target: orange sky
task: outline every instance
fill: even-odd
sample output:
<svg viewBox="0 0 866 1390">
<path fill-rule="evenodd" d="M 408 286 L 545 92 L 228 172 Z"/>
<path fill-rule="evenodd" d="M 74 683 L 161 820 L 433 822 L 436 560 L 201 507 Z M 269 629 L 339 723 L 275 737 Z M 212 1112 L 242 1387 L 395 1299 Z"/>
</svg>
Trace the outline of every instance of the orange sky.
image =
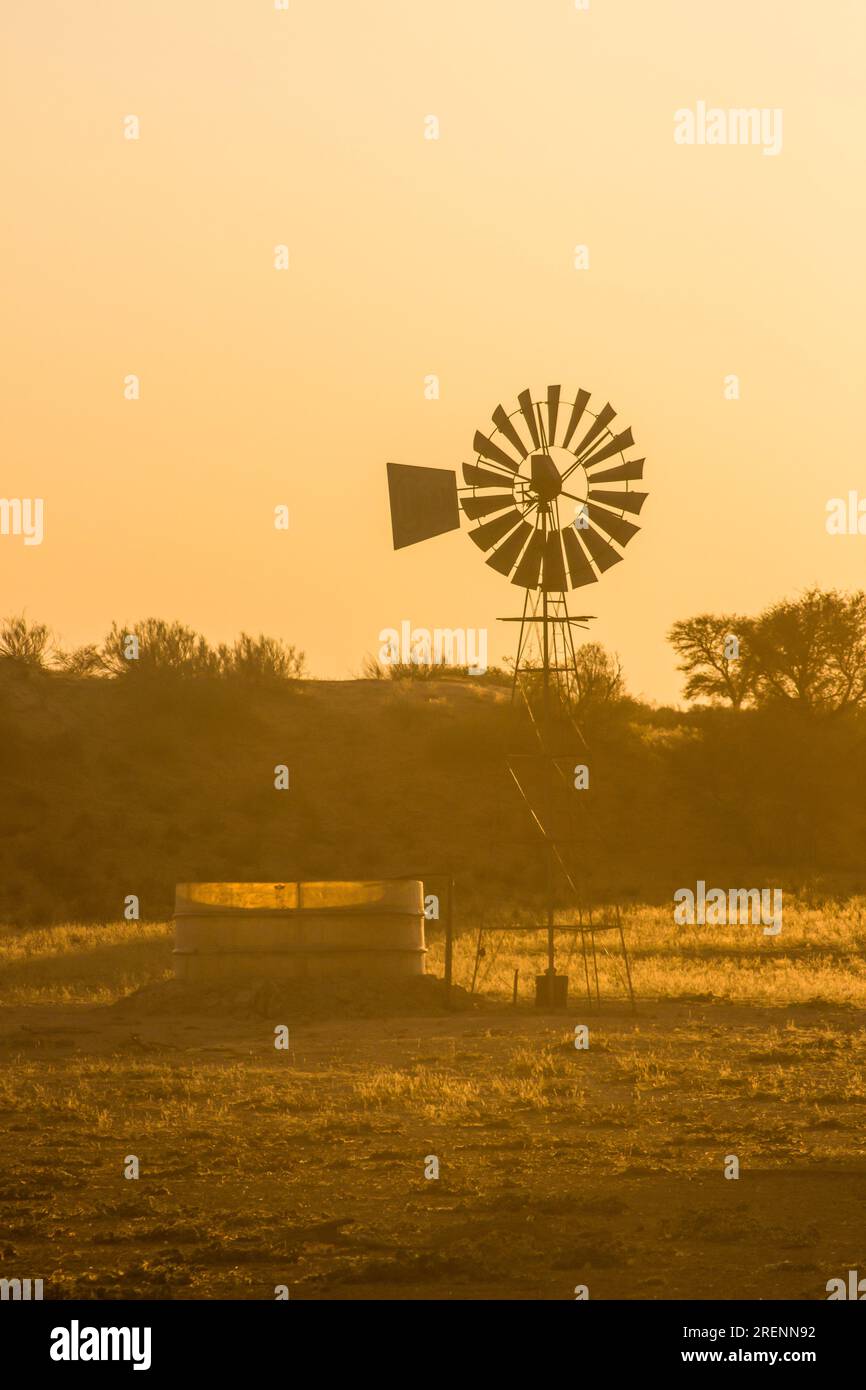
<svg viewBox="0 0 866 1390">
<path fill-rule="evenodd" d="M 866 537 L 826 534 L 826 500 L 866 486 L 856 402 L 862 394 L 865 10 L 859 0 L 735 0 L 722 6 L 687 0 L 593 0 L 587 13 L 565 0 L 377 0 L 373 3 L 249 0 L 50 2 L 4 10 L 3 151 L 5 309 L 2 495 L 45 498 L 44 544 L 0 535 L 3 610 L 47 621 L 71 646 L 148 614 L 180 618 L 219 641 L 245 630 L 272 632 L 304 647 L 315 675 L 351 676 L 386 626 L 489 627 L 491 660 L 510 652 L 514 631 L 494 618 L 519 609 L 520 596 L 459 532 L 394 554 L 387 511 L 385 460 L 458 468 L 495 406 L 555 382 L 613 402 L 647 460 L 643 532 L 591 593 L 595 637 L 619 651 L 633 692 L 674 699 L 680 684 L 664 634 L 673 619 L 704 610 L 752 610 L 810 584 L 862 586 Z M 702 100 L 719 107 L 782 107 L 784 142 L 777 158 L 754 147 L 680 147 L 673 142 L 674 111 Z M 275 504 L 291 507 L 290 531 L 273 530 Z M 123 400 L 126 374 L 141 376 L 141 400 Z M 740 375 L 741 400 L 723 399 L 727 373 Z M 290 270 L 273 270 L 273 247 L 288 244 Z M 573 269 L 574 244 L 589 246 L 590 270 Z M 440 376 L 441 399 L 424 400 L 425 374 Z M 139 141 L 122 138 L 126 114 L 141 120 Z M 423 139 L 425 115 L 439 116 L 440 140 Z"/>
</svg>

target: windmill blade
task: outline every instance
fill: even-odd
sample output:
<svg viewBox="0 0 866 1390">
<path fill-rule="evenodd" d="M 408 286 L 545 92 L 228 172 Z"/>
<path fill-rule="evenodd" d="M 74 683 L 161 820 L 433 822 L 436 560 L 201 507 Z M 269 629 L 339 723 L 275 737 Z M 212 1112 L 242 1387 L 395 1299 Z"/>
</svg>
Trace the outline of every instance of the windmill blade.
<svg viewBox="0 0 866 1390">
<path fill-rule="evenodd" d="M 498 546 L 486 560 L 487 564 L 496 571 L 507 576 L 515 565 L 527 541 L 533 532 L 533 527 L 524 520 L 509 537 Z"/>
<path fill-rule="evenodd" d="M 483 468 L 473 464 L 468 464 L 464 462 L 462 466 L 463 475 L 467 484 L 474 487 L 502 487 L 510 484 L 512 475 L 501 471 L 496 473 L 491 469 Z"/>
<path fill-rule="evenodd" d="M 634 442 L 631 427 L 616 436 L 600 450 L 589 458 L 580 457 L 580 461 L 587 470 L 615 454 L 633 446 Z"/>
<path fill-rule="evenodd" d="M 597 582 L 598 578 L 591 565 L 574 526 L 570 525 L 562 531 L 562 536 L 572 588 L 577 588 L 589 583 Z"/>
<path fill-rule="evenodd" d="M 387 462 L 387 473 L 394 549 L 403 548 L 459 527 L 460 521 L 457 499 L 456 476 L 453 471 Z"/>
<path fill-rule="evenodd" d="M 635 514 L 639 514 L 643 504 L 649 494 L 640 492 L 630 491 L 620 493 L 590 488 L 587 497 L 599 503 Z"/>
<path fill-rule="evenodd" d="M 590 393 L 581 389 L 578 393 L 572 409 L 571 415 L 562 444 L 562 448 L 568 448 L 572 437 L 582 417 L 590 397 Z"/>
<path fill-rule="evenodd" d="M 622 556 L 590 526 L 580 534 L 583 542 L 599 570 L 603 573 L 614 565 L 622 560 Z"/>
<path fill-rule="evenodd" d="M 640 528 L 604 509 L 592 503 L 587 503 L 587 512 L 592 522 L 621 545 L 624 546 L 639 532 Z"/>
<path fill-rule="evenodd" d="M 526 458 L 528 452 L 512 422 L 500 404 L 493 413 L 492 418 L 497 429 L 511 444 L 517 451 L 521 458 Z"/>
<path fill-rule="evenodd" d="M 618 466 L 605 470 L 600 473 L 592 475 L 591 481 L 594 485 L 601 482 L 626 481 L 642 479 L 644 459 L 626 461 L 626 462 Z"/>
<path fill-rule="evenodd" d="M 548 446 L 554 446 L 561 390 L 561 385 L 549 385 L 547 393 L 547 415 L 548 419 L 547 440 Z"/>
<path fill-rule="evenodd" d="M 506 535 L 522 520 L 521 513 L 516 507 L 509 512 L 481 525 L 468 533 L 471 539 L 483 550 L 487 550 Z"/>
<path fill-rule="evenodd" d="M 573 451 L 577 459 L 581 461 L 589 446 L 608 426 L 610 422 L 617 415 L 615 410 L 608 402 L 596 418 L 594 423 L 581 441 L 580 445 Z"/>
<path fill-rule="evenodd" d="M 559 531 L 555 529 L 547 534 L 544 550 L 542 588 L 546 591 L 563 592 L 568 586 Z"/>
<path fill-rule="evenodd" d="M 509 492 L 475 497 L 462 498 L 461 503 L 462 509 L 469 519 L 474 520 L 489 513 L 501 511 L 508 507 L 513 507 L 514 499 L 513 494 Z"/>
<path fill-rule="evenodd" d="M 526 420 L 535 449 L 540 447 L 540 438 L 536 421 L 530 390 L 526 389 L 518 395 L 518 401 L 525 420 Z"/>
<path fill-rule="evenodd" d="M 518 465 L 498 446 L 486 437 L 480 431 L 476 431 L 473 441 L 473 446 L 478 454 L 487 459 L 499 463 L 514 474 L 518 471 Z"/>
<path fill-rule="evenodd" d="M 545 539 L 541 530 L 537 526 L 528 544 L 521 560 L 512 578 L 511 582 L 521 587 L 534 589 L 538 587 L 545 546 Z"/>
</svg>

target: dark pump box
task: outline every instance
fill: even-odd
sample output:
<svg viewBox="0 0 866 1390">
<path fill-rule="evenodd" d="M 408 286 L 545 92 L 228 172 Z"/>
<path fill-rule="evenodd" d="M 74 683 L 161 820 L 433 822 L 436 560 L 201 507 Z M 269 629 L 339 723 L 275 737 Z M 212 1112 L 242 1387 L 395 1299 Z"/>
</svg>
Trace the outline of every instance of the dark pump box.
<svg viewBox="0 0 866 1390">
<path fill-rule="evenodd" d="M 536 1007 L 563 1010 L 567 1009 L 568 987 L 568 975 L 551 975 L 546 973 L 536 976 L 536 994 L 535 1001 Z"/>
</svg>

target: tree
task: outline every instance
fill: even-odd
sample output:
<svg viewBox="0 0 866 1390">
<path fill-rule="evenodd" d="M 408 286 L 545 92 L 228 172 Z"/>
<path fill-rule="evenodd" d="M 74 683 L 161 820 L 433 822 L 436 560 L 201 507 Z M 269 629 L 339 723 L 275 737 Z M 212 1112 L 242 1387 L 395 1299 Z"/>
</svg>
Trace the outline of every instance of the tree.
<svg viewBox="0 0 866 1390">
<path fill-rule="evenodd" d="M 859 591 L 849 594 L 812 588 L 799 599 L 779 602 L 765 611 L 755 623 L 753 637 L 759 703 L 766 704 L 781 703 L 799 706 L 812 711 L 837 712 L 866 705 L 866 593 Z"/>
<path fill-rule="evenodd" d="M 45 670 L 52 646 L 52 634 L 45 624 L 31 624 L 22 613 L 18 616 L 8 618 L 0 622 L 0 659 L 14 663 L 20 667 L 33 670 Z"/>
<path fill-rule="evenodd" d="M 753 696 L 755 687 L 752 622 L 739 615 L 702 615 L 675 622 L 668 633 L 668 639 L 681 659 L 677 669 L 686 675 L 684 694 L 688 700 L 704 697 L 713 703 L 728 702 L 736 711 Z"/>
<path fill-rule="evenodd" d="M 622 699 L 625 694 L 624 678 L 619 657 L 610 653 L 598 642 L 582 643 L 576 650 L 575 657 L 577 700 L 576 707 L 578 714 L 585 714 L 589 710 L 612 704 Z"/>
</svg>

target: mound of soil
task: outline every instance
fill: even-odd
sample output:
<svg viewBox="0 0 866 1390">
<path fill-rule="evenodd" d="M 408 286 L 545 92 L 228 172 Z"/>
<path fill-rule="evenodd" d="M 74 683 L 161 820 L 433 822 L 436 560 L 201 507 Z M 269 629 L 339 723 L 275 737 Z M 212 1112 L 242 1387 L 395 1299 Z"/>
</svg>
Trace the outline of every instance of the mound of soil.
<svg viewBox="0 0 866 1390">
<path fill-rule="evenodd" d="M 405 979 L 344 978 L 192 985 L 186 982 L 170 980 L 149 984 L 118 1000 L 111 1008 L 118 1013 L 135 1015 L 200 1014 L 239 1017 L 284 1017 L 307 1021 L 337 1018 L 425 1017 L 481 1007 L 480 999 L 453 985 L 449 1004 L 442 979 L 430 976 Z"/>
</svg>

